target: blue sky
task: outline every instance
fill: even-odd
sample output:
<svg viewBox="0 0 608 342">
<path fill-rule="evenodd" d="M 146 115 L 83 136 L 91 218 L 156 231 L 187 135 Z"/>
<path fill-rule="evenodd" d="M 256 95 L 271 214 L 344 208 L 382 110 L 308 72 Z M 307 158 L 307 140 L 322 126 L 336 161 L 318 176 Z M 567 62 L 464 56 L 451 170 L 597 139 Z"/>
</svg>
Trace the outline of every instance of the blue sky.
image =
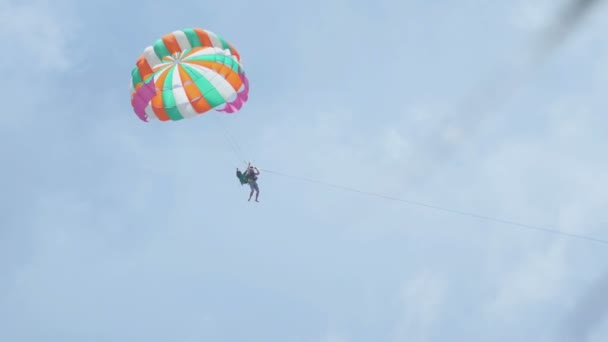
<svg viewBox="0 0 608 342">
<path fill-rule="evenodd" d="M 459 216 L 333 189 L 267 173 L 260 175 L 261 203 L 247 203 L 248 192 L 233 175 L 242 157 L 252 159 L 259 167 L 450 208 L 608 239 L 608 217 L 605 94 L 608 84 L 608 7 L 600 5 L 566 41 L 538 66 L 529 64 L 538 38 L 556 16 L 563 1 L 536 0 L 492 1 L 375 1 L 317 0 L 293 3 L 275 0 L 221 2 L 217 1 L 143 2 L 10 1 L 0 0 L 0 40 L 5 52 L 2 65 L 0 138 L 3 163 L 0 172 L 0 341 L 287 341 L 300 342 L 423 341 L 605 341 L 608 337 L 608 250 L 606 246 Z M 132 113 L 129 101 L 129 73 L 143 48 L 165 33 L 192 26 L 213 30 L 238 47 L 251 82 L 251 99 L 237 116 L 210 115 L 176 123 L 143 123 Z M 237 157 L 223 135 L 224 126 L 244 151 Z M 497 86 L 497 95 L 487 95 L 488 86 Z"/>
</svg>

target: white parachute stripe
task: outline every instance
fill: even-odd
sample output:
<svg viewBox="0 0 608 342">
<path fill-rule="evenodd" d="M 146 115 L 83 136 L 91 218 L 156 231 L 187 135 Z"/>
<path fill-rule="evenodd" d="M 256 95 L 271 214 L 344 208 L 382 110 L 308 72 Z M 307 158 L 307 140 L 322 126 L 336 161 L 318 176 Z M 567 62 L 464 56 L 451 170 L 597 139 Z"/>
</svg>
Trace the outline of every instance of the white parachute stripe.
<svg viewBox="0 0 608 342">
<path fill-rule="evenodd" d="M 197 112 L 194 108 L 191 103 L 188 102 L 181 105 L 178 105 L 177 108 L 181 115 L 185 118 L 191 118 L 199 114 Z"/>
<path fill-rule="evenodd" d="M 157 55 L 156 54 L 152 46 L 147 46 L 149 47 L 146 47 L 143 53 L 144 56 L 151 68 L 161 63 L 161 61 Z"/>
<path fill-rule="evenodd" d="M 165 72 L 166 72 L 166 70 L 174 65 L 172 62 L 164 62 L 154 67 L 153 72 L 156 74 L 154 75 L 159 75 Z"/>
<path fill-rule="evenodd" d="M 210 82 L 216 89 L 220 94 L 225 101 L 228 102 L 232 101 L 237 97 L 237 93 L 232 87 L 229 82 L 224 79 L 224 77 L 213 70 L 205 67 L 193 64 L 187 64 L 191 67 L 198 72 Z"/>
<path fill-rule="evenodd" d="M 198 49 L 187 56 L 186 60 L 193 57 L 198 57 L 208 55 L 213 55 L 220 54 L 225 55 L 224 50 L 223 50 L 219 48 L 209 47 L 204 47 L 206 48 Z"/>
<path fill-rule="evenodd" d="M 145 113 L 147 114 L 149 119 L 154 120 L 158 120 L 158 118 L 154 112 L 152 106 L 152 101 L 150 101 L 146 107 L 145 109 Z"/>
<path fill-rule="evenodd" d="M 208 31 L 207 30 L 208 35 L 213 46 L 221 49 L 223 48 L 223 44 L 215 33 Z"/>
<path fill-rule="evenodd" d="M 175 37 L 181 50 L 183 51 L 192 47 L 186 35 L 183 31 L 178 30 L 173 32 L 173 34 Z"/>
<path fill-rule="evenodd" d="M 208 47 L 210 48 L 205 48 L 198 50 L 195 51 L 188 55 L 188 57 L 184 60 L 187 61 L 191 58 L 203 56 L 214 55 L 221 55 L 225 56 L 230 57 L 233 62 L 239 67 L 239 70 L 242 70 L 242 67 L 240 63 L 235 57 L 235 56 L 230 54 L 228 50 L 225 50 L 220 48 L 216 48 Z"/>
<path fill-rule="evenodd" d="M 135 88 L 133 84 L 133 77 L 131 76 L 129 84 L 130 91 L 131 97 L 135 92 Z"/>
<path fill-rule="evenodd" d="M 178 68 L 176 67 L 173 72 L 172 83 L 172 91 L 176 104 L 178 110 L 185 118 L 189 118 L 195 116 L 196 112 L 190 103 L 185 90 L 183 86 L 181 77 Z"/>
<path fill-rule="evenodd" d="M 169 72 L 169 68 L 170 69 L 175 65 L 172 63 L 163 63 L 165 64 L 161 66 L 160 65 L 156 71 L 155 69 L 155 80 L 154 80 L 157 91 L 161 90 L 170 90 L 173 88 L 171 87 L 167 88 L 165 87 L 165 83 L 160 84 L 158 83 L 158 79 L 164 74 Z"/>
</svg>

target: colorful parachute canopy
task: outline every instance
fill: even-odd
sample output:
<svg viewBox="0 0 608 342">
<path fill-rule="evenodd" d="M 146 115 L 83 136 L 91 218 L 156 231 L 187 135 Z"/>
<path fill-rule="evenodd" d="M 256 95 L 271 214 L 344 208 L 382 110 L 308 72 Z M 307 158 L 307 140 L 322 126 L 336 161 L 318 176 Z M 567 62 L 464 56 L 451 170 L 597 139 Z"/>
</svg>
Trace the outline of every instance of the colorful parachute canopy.
<svg viewBox="0 0 608 342">
<path fill-rule="evenodd" d="M 141 120 L 146 121 L 150 118 L 165 121 L 174 121 L 186 118 L 191 118 L 214 109 L 226 113 L 233 113 L 239 110 L 248 99 L 249 83 L 241 64 L 240 55 L 234 47 L 218 35 L 200 28 L 189 28 L 167 34 L 145 49 L 137 61 L 131 77 L 131 103 L 136 114 Z"/>
</svg>

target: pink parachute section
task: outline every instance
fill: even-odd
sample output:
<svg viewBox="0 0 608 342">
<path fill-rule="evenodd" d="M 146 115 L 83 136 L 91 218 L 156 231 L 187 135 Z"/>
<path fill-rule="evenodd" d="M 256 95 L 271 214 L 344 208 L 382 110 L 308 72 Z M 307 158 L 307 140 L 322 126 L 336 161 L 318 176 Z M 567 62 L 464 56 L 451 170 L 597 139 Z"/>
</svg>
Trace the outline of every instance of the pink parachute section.
<svg viewBox="0 0 608 342">
<path fill-rule="evenodd" d="M 235 100 L 231 102 L 226 104 L 224 108 L 217 111 L 230 114 L 234 113 L 239 110 L 248 99 L 249 87 L 249 83 L 248 79 L 244 73 L 239 73 L 239 75 L 243 81 L 244 86 L 244 90 L 238 94 Z"/>
<path fill-rule="evenodd" d="M 148 121 L 148 116 L 145 111 L 148 104 L 151 100 L 156 94 L 156 90 L 154 81 L 153 80 L 141 86 L 134 95 L 131 101 L 131 103 L 137 116 L 143 121 L 146 122 Z"/>
</svg>

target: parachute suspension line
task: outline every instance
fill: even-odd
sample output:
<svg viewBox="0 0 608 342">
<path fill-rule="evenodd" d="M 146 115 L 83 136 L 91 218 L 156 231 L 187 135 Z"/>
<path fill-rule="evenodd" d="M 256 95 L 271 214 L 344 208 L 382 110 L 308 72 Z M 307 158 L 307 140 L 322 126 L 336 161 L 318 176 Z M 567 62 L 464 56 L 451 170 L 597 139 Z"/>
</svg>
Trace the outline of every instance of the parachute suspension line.
<svg viewBox="0 0 608 342">
<path fill-rule="evenodd" d="M 247 163 L 245 158 L 243 158 L 243 155 L 242 150 L 239 145 L 234 138 L 230 135 L 228 131 L 219 118 L 215 115 L 212 116 L 214 116 L 216 121 L 221 128 L 224 135 L 224 137 L 230 146 L 236 158 L 239 162 Z"/>
<path fill-rule="evenodd" d="M 345 191 L 352 192 L 367 196 L 382 198 L 388 200 L 404 203 L 413 206 L 417 206 L 458 215 L 472 217 L 481 220 L 489 221 L 506 225 L 514 226 L 529 230 L 534 230 L 559 235 L 566 237 L 575 238 L 589 241 L 608 245 L 608 240 L 604 240 L 597 238 L 579 234 L 565 232 L 556 229 L 541 227 L 519 222 L 508 220 L 467 212 L 456 210 L 416 201 L 409 200 L 361 190 L 345 186 L 299 176 L 295 176 L 272 170 L 260 169 L 260 171 L 281 176 L 288 178 L 335 188 Z"/>
</svg>

